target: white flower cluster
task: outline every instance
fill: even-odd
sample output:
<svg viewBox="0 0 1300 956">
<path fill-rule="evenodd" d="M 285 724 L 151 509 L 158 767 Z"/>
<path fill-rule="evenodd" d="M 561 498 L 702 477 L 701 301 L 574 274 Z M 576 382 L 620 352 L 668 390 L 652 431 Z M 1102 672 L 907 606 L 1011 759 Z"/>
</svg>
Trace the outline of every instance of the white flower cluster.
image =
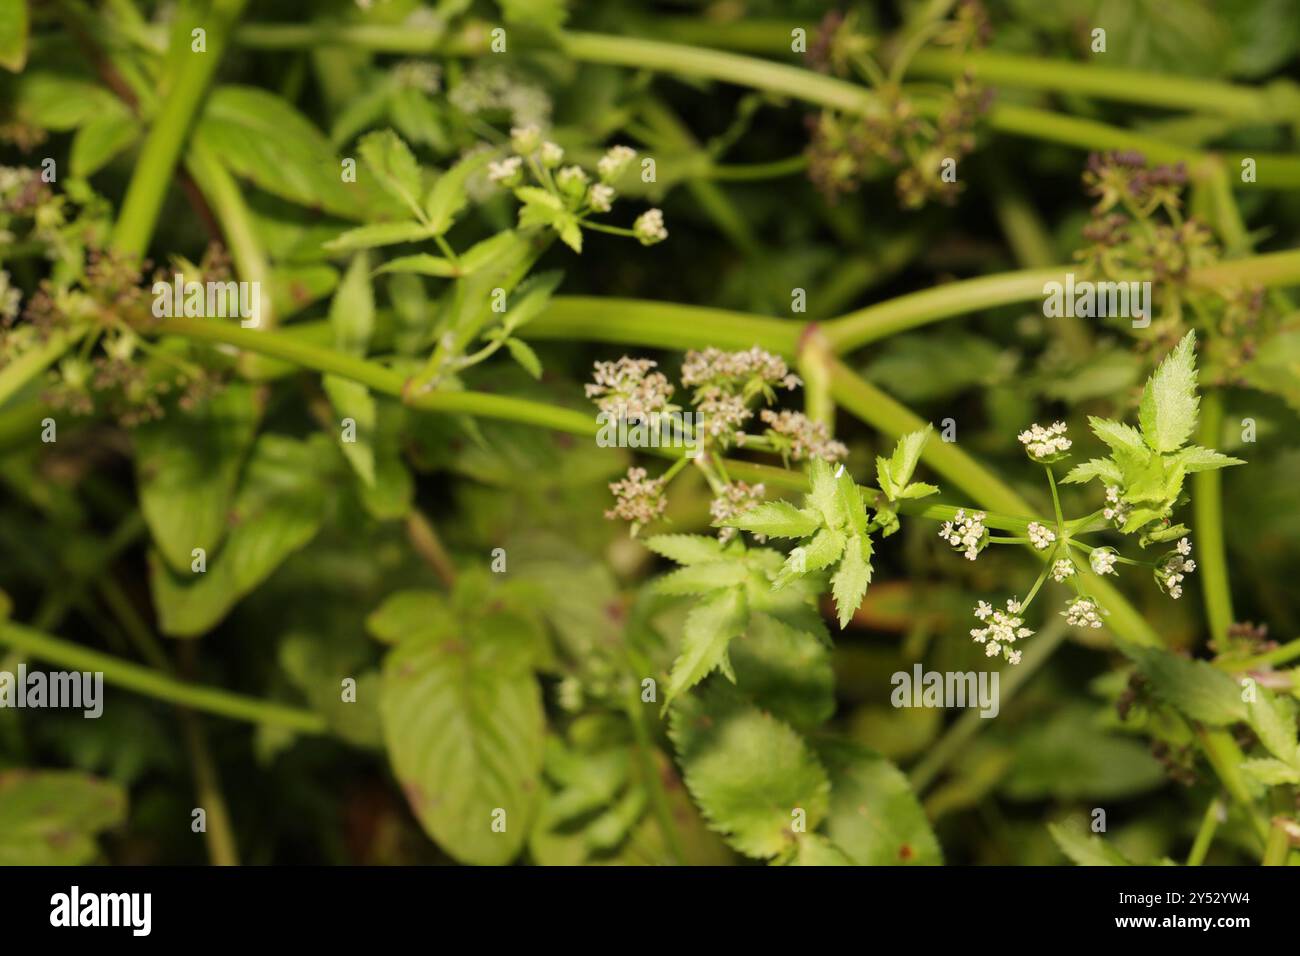
<svg viewBox="0 0 1300 956">
<path fill-rule="evenodd" d="M 653 245 L 668 238 L 668 232 L 665 228 L 663 214 L 659 208 L 651 208 L 637 217 L 633 224 L 633 232 L 642 245 Z"/>
<path fill-rule="evenodd" d="M 21 299 L 21 291 L 11 285 L 10 274 L 6 271 L 0 269 L 0 321 L 12 322 L 18 315 Z"/>
<path fill-rule="evenodd" d="M 1092 599 L 1084 597 L 1076 597 L 1070 601 L 1062 615 L 1066 618 L 1068 624 L 1075 627 L 1084 628 L 1100 628 L 1102 624 L 1100 617 L 1101 609 Z"/>
<path fill-rule="evenodd" d="M 1051 571 L 1051 576 L 1054 581 L 1058 583 L 1062 582 L 1076 573 L 1076 569 L 1072 561 L 1067 558 L 1054 561 Z"/>
<path fill-rule="evenodd" d="M 987 537 L 987 530 L 983 523 L 986 516 L 985 512 L 974 512 L 968 515 L 963 508 L 956 513 L 953 521 L 943 523 L 938 535 L 956 549 L 963 550 L 966 558 L 972 561 L 976 559 Z"/>
<path fill-rule="evenodd" d="M 792 390 L 802 384 L 798 376 L 790 373 L 787 363 L 780 357 L 755 346 L 745 351 L 725 352 L 711 346 L 701 351 L 693 350 L 687 353 L 682 369 L 681 383 L 689 387 L 720 384 L 732 386 L 747 386 L 755 379 L 763 384 L 780 386 Z"/>
<path fill-rule="evenodd" d="M 722 494 L 715 498 L 710 505 L 710 513 L 714 523 L 719 524 L 745 512 L 762 502 L 765 495 L 765 486 L 761 483 L 751 486 L 741 481 L 736 481 L 727 485 Z M 738 529 L 731 527 L 721 527 L 719 531 L 719 540 L 726 543 L 736 536 Z M 761 542 L 766 541 L 766 536 L 755 534 L 755 540 Z"/>
<path fill-rule="evenodd" d="M 650 371 L 658 365 L 650 359 L 634 359 L 624 356 L 615 362 L 594 362 L 594 382 L 585 386 L 586 397 L 593 399 L 602 411 L 628 419 L 645 419 L 652 413 L 664 411 L 674 391 L 673 386 L 662 373 Z"/>
<path fill-rule="evenodd" d="M 1089 562 L 1093 572 L 1099 575 L 1116 574 L 1114 570 L 1118 557 L 1116 549 L 1107 547 L 1100 547 L 1092 551 L 1089 557 Z"/>
<path fill-rule="evenodd" d="M 606 519 L 621 519 L 631 522 L 634 536 L 641 526 L 648 524 L 662 516 L 668 504 L 664 493 L 664 483 L 662 478 L 649 479 L 645 468 L 633 467 L 628 470 L 626 477 L 609 485 L 615 497 L 615 507 L 605 512 Z"/>
<path fill-rule="evenodd" d="M 970 635 L 975 642 L 985 645 L 986 656 L 993 657 L 1001 653 L 1013 666 L 1021 661 L 1021 651 L 1011 648 L 1015 641 L 1032 636 L 1033 631 L 1023 626 L 1020 601 L 1012 598 L 1007 600 L 1005 611 L 996 610 L 985 601 L 979 601 L 973 613 L 986 626 L 971 629 Z"/>
<path fill-rule="evenodd" d="M 416 60 L 405 60 L 393 66 L 392 76 L 397 85 L 431 95 L 437 93 L 440 88 L 441 74 L 441 66 L 432 62 Z"/>
<path fill-rule="evenodd" d="M 801 412 L 782 410 L 763 409 L 759 415 L 775 435 L 789 443 L 789 457 L 796 461 L 818 458 L 831 462 L 837 462 L 847 457 L 848 449 L 844 444 L 831 438 L 827 424 L 810 419 Z M 743 440 L 738 436 L 738 444 L 743 444 Z"/>
<path fill-rule="evenodd" d="M 1056 534 L 1044 525 L 1037 522 L 1030 522 L 1027 529 L 1028 536 L 1033 547 L 1038 550 L 1044 550 L 1051 546 L 1056 540 Z"/>
<path fill-rule="evenodd" d="M 552 108 L 550 97 L 542 88 L 520 79 L 501 66 L 480 64 L 473 67 L 448 91 L 447 100 L 456 110 L 473 115 L 489 111 L 503 110 L 509 112 L 512 122 L 519 127 L 538 126 L 548 124 Z"/>
<path fill-rule="evenodd" d="M 501 160 L 489 163 L 488 170 L 488 177 L 490 181 L 507 188 L 522 184 L 522 159 L 518 156 L 512 156 Z"/>
<path fill-rule="evenodd" d="M 1072 446 L 1072 442 L 1066 435 L 1066 424 L 1058 421 L 1045 428 L 1036 423 L 1027 430 L 1019 434 L 1018 439 L 1026 448 L 1027 452 L 1032 459 L 1041 462 L 1057 458 L 1066 452 Z"/>
<path fill-rule="evenodd" d="M 618 179 L 635 159 L 637 155 L 636 150 L 624 145 L 618 145 L 609 149 L 603 157 L 597 162 L 597 171 L 602 183 L 611 184 Z"/>
<path fill-rule="evenodd" d="M 1121 500 L 1121 489 L 1116 486 L 1107 486 L 1106 491 L 1107 506 L 1103 510 L 1103 516 L 1108 520 L 1112 520 L 1117 527 L 1122 527 L 1128 517 L 1131 506 Z"/>
<path fill-rule="evenodd" d="M 1196 563 L 1190 559 L 1191 544 L 1188 538 L 1184 537 L 1177 544 L 1174 551 L 1167 556 L 1156 570 L 1156 581 L 1172 599 L 1179 599 L 1183 592 L 1182 583 L 1186 574 L 1195 571 Z"/>
</svg>

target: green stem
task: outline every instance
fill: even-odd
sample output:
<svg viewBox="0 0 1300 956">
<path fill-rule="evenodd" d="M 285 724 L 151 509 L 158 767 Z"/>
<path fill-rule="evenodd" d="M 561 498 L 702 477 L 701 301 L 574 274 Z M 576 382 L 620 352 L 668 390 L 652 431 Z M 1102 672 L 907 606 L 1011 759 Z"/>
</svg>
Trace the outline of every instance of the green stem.
<svg viewBox="0 0 1300 956">
<path fill-rule="evenodd" d="M 1123 102 L 1203 113 L 1216 113 L 1239 119 L 1248 117 L 1263 122 L 1290 118 L 1273 115 L 1266 90 L 1198 78 L 1072 62 L 1054 59 L 989 52 L 958 54 L 929 48 L 915 54 L 911 61 L 911 72 L 921 76 L 955 78 L 969 70 L 980 80 L 993 85 L 1079 94 Z"/>
<path fill-rule="evenodd" d="M 1186 863 L 1187 866 L 1200 866 L 1204 861 L 1223 815 L 1223 808 L 1220 798 L 1216 795 L 1207 806 Z"/>
<path fill-rule="evenodd" d="M 320 715 L 283 704 L 251 698 L 214 688 L 188 683 L 136 664 L 59 639 L 11 621 L 2 621 L 0 625 L 0 643 L 46 661 L 73 669 L 103 673 L 106 682 L 161 700 L 236 720 L 280 726 L 307 734 L 321 734 L 327 730 L 325 719 Z"/>
<path fill-rule="evenodd" d="M 1230 733 L 1226 729 L 1197 726 L 1195 730 L 1207 760 L 1216 773 L 1230 797 L 1242 808 L 1257 836 L 1263 841 L 1267 837 L 1268 823 L 1256 808 L 1248 786 L 1240 768 L 1245 758 L 1240 747 Z"/>
<path fill-rule="evenodd" d="M 178 15 L 173 29 L 169 55 L 171 70 L 161 108 L 144 142 L 127 190 L 115 228 L 112 245 L 119 252 L 134 256 L 143 256 L 147 250 L 175 169 L 201 101 L 221 59 L 230 32 L 249 0 L 213 0 L 207 17 Z M 192 52 L 192 29 L 206 30 L 206 52 Z"/>
<path fill-rule="evenodd" d="M 644 705 L 638 694 L 639 680 L 629 684 L 626 712 L 634 734 L 636 755 L 641 775 L 645 781 L 658 826 L 666 846 L 677 866 L 685 865 L 686 860 L 681 841 L 673 821 L 672 809 L 668 799 L 662 778 L 655 763 L 655 748 L 645 721 Z"/>
<path fill-rule="evenodd" d="M 770 162 L 739 165 L 710 165 L 703 173 L 704 179 L 723 181 L 750 181 L 780 178 L 800 173 L 807 168 L 808 158 L 804 153 L 784 159 Z"/>
<path fill-rule="evenodd" d="M 75 344 L 85 336 L 87 330 L 83 328 L 72 332 L 54 332 L 46 342 L 29 349 L 17 358 L 0 368 L 0 407 L 16 393 L 56 362 Z"/>
<path fill-rule="evenodd" d="M 1220 658 L 1213 661 L 1215 666 L 1234 672 L 1242 672 L 1285 663 L 1300 657 L 1300 637 L 1266 652 L 1243 658 Z"/>
<path fill-rule="evenodd" d="M 1234 620 L 1223 524 L 1222 503 L 1222 475 L 1220 471 L 1201 471 L 1193 476 L 1193 511 L 1201 578 L 1201 586 L 1211 638 L 1222 645 Z M 1205 447 L 1216 447 L 1221 432 L 1223 417 L 1222 393 L 1210 390 L 1202 395 L 1198 442 Z"/>
</svg>

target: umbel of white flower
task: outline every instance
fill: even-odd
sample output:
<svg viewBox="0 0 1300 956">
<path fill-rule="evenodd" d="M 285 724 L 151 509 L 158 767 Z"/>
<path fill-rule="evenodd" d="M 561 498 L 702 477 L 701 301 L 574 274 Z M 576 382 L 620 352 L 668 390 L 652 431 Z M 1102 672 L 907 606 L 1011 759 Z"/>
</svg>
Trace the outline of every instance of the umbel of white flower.
<svg viewBox="0 0 1300 956">
<path fill-rule="evenodd" d="M 1092 551 L 1089 557 L 1090 568 L 1098 575 L 1115 574 L 1114 569 L 1118 559 L 1117 550 L 1111 547 L 1099 547 Z"/>
<path fill-rule="evenodd" d="M 988 536 L 987 529 L 983 523 L 986 516 L 985 512 L 974 512 L 969 514 L 963 509 L 959 509 L 952 521 L 943 523 L 938 535 L 956 549 L 963 551 L 966 558 L 972 561 L 976 560 L 981 549 L 985 546 Z"/>
<path fill-rule="evenodd" d="M 1018 439 L 1025 446 L 1028 456 L 1034 461 L 1045 464 L 1060 460 L 1073 444 L 1066 434 L 1066 424 L 1059 421 L 1046 428 L 1036 423 L 1027 430 L 1019 434 Z"/>
<path fill-rule="evenodd" d="M 1011 646 L 1017 641 L 1032 636 L 1034 632 L 1023 626 L 1020 601 L 1012 597 L 1006 601 L 1006 611 L 997 610 L 985 601 L 979 601 L 973 613 L 986 626 L 971 629 L 970 634 L 975 643 L 985 644 L 986 656 L 993 657 L 1002 654 L 1007 661 L 1014 665 L 1020 662 L 1022 653 Z"/>
<path fill-rule="evenodd" d="M 1033 547 L 1038 550 L 1045 550 L 1056 541 L 1056 534 L 1039 522 L 1029 522 L 1027 529 L 1027 533 Z"/>
<path fill-rule="evenodd" d="M 1179 599 L 1183 592 L 1182 583 L 1186 574 L 1193 572 L 1196 568 L 1196 563 L 1190 559 L 1191 547 L 1190 539 L 1183 537 L 1177 544 L 1174 551 L 1168 553 L 1155 568 L 1154 575 L 1158 587 L 1173 599 Z"/>
<path fill-rule="evenodd" d="M 645 246 L 653 245 L 668 238 L 668 232 L 665 227 L 663 213 L 659 208 L 652 208 L 641 214 L 635 221 L 633 225 L 633 231 L 637 239 Z"/>
</svg>

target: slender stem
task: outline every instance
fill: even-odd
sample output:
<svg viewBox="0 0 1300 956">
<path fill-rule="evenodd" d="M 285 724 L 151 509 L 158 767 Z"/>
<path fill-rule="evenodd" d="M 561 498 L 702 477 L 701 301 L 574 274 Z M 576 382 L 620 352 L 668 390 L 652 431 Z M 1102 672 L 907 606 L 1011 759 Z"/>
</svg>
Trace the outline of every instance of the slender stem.
<svg viewBox="0 0 1300 956">
<path fill-rule="evenodd" d="M 788 158 L 769 162 L 739 165 L 714 165 L 707 167 L 703 174 L 704 179 L 724 181 L 753 181 L 780 178 L 800 173 L 808 167 L 808 157 L 804 154 L 799 154 Z"/>
<path fill-rule="evenodd" d="M 249 0 L 212 0 L 207 17 L 178 16 L 173 27 L 169 56 L 171 69 L 167 81 L 169 85 L 154 123 L 146 137 L 125 195 L 113 237 L 113 247 L 119 252 L 143 257 L 149 244 L 169 185 L 190 128 L 209 83 L 220 61 L 231 29 Z M 205 30 L 205 52 L 192 52 L 192 29 Z"/>
<path fill-rule="evenodd" d="M 1217 794 L 1207 806 L 1196 835 L 1186 863 L 1187 866 L 1200 866 L 1204 861 L 1224 813 L 1224 809 L 1220 798 Z"/>
<path fill-rule="evenodd" d="M 320 715 L 279 703 L 251 698 L 214 688 L 188 683 L 136 664 L 59 639 L 11 621 L 1 621 L 0 626 L 0 643 L 70 669 L 102 672 L 106 682 L 162 700 L 237 720 L 282 726 L 307 734 L 320 734 L 326 731 L 326 720 Z"/>
<path fill-rule="evenodd" d="M 1220 471 L 1203 471 L 1193 475 L 1193 511 L 1201 578 L 1201 586 L 1211 638 L 1221 644 L 1234 620 L 1231 591 L 1229 582 L 1222 509 L 1222 475 Z M 1210 390 L 1202 396 L 1198 442 L 1205 447 L 1216 447 L 1221 432 L 1223 417 L 1222 393 Z"/>
<path fill-rule="evenodd" d="M 1220 658 L 1213 661 L 1214 665 L 1233 672 L 1242 672 L 1290 662 L 1300 657 L 1300 637 L 1266 652 L 1243 658 Z"/>
<path fill-rule="evenodd" d="M 218 769 L 210 751 L 197 714 L 182 707 L 179 712 L 186 748 L 190 758 L 198 806 L 204 810 L 205 820 L 204 837 L 212 864 L 219 866 L 239 866 L 239 855 L 227 803 L 221 788 Z"/>
<path fill-rule="evenodd" d="M 1067 542 L 1066 525 L 1063 516 L 1057 487 L 1051 466 L 1044 466 L 1047 475 L 1052 498 L 1057 527 L 1057 533 L 1062 542 Z"/>
<path fill-rule="evenodd" d="M 681 841 L 673 821 L 672 809 L 668 799 L 663 780 L 655 761 L 656 750 L 646 723 L 645 708 L 638 694 L 639 680 L 635 680 L 629 684 L 626 706 L 626 712 L 635 737 L 635 751 L 640 771 L 649 795 L 659 829 L 670 854 L 677 865 L 685 865 L 686 861 Z"/>
<path fill-rule="evenodd" d="M 1292 843 L 1286 826 L 1287 822 L 1284 817 L 1277 817 L 1272 819 L 1265 846 L 1265 850 L 1261 862 L 1261 866 L 1287 866 L 1287 857 Z"/>
<path fill-rule="evenodd" d="M 457 575 L 454 563 L 432 523 L 418 508 L 412 508 L 406 519 L 407 534 L 413 548 L 433 569 L 445 586 L 449 588 L 454 587 Z"/>
<path fill-rule="evenodd" d="M 1240 747 L 1230 733 L 1226 729 L 1196 726 L 1195 731 L 1207 760 L 1216 773 L 1230 797 L 1242 808 L 1257 836 L 1263 841 L 1267 835 L 1268 823 L 1255 806 L 1250 790 L 1242 773 L 1241 766 L 1245 758 Z"/>
</svg>

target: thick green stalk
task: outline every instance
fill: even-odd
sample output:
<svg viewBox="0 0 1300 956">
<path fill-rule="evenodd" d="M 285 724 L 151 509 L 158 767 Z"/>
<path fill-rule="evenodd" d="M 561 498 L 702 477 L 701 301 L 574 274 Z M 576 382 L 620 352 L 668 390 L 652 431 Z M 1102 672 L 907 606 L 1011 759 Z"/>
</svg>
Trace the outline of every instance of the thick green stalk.
<svg viewBox="0 0 1300 956">
<path fill-rule="evenodd" d="M 0 368 L 0 406 L 4 405 L 11 397 L 61 358 L 66 351 L 86 334 L 85 329 L 74 332 L 56 332 L 45 342 L 29 349 L 17 358 Z"/>
<path fill-rule="evenodd" d="M 0 643 L 45 661 L 75 670 L 102 672 L 107 683 L 155 698 L 228 718 L 283 727 L 307 734 L 320 734 L 326 731 L 326 722 L 321 715 L 282 704 L 251 698 L 214 688 L 184 682 L 145 667 L 59 639 L 11 621 L 0 621 Z"/>
<path fill-rule="evenodd" d="M 1289 119 L 1283 116 L 1275 116 L 1265 89 L 1190 77 L 1004 53 L 982 52 L 959 55 L 938 49 L 926 49 L 915 54 L 910 63 L 909 74 L 948 78 L 957 77 L 969 70 L 980 80 L 992 85 L 1072 93 L 1141 105 L 1220 114 L 1235 118 L 1263 122 Z"/>
<path fill-rule="evenodd" d="M 1222 471 L 1201 471 L 1193 475 L 1193 512 L 1202 592 L 1212 639 L 1221 645 L 1235 619 L 1229 582 L 1222 508 Z M 1218 446 L 1223 420 L 1222 394 L 1216 390 L 1203 394 L 1201 404 L 1198 443 L 1205 447 L 1213 448 Z"/>
<path fill-rule="evenodd" d="M 112 240 L 113 247 L 119 252 L 142 257 L 147 250 L 168 188 L 191 126 L 210 81 L 219 63 L 231 30 L 247 4 L 247 0 L 211 0 L 207 17 L 197 15 L 189 5 L 184 6 L 174 25 L 169 53 L 170 67 L 169 81 L 160 110 L 145 139 L 123 202 Z M 206 32 L 206 52 L 192 52 L 192 32 L 196 28 Z"/>
</svg>

